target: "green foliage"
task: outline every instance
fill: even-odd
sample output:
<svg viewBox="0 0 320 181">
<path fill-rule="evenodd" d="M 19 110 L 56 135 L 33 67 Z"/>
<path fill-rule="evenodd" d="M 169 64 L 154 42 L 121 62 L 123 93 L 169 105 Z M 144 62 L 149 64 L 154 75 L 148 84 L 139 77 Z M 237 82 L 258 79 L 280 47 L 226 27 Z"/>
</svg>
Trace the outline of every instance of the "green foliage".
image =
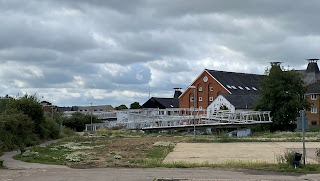
<svg viewBox="0 0 320 181">
<path fill-rule="evenodd" d="M 0 169 L 3 168 L 3 162 L 4 161 L 0 160 Z"/>
<path fill-rule="evenodd" d="M 89 114 L 83 114 L 79 112 L 74 112 L 70 118 L 66 118 L 63 122 L 63 125 L 79 132 L 83 131 L 85 128 L 85 124 L 90 124 L 91 122 L 91 115 Z M 102 120 L 99 120 L 96 116 L 92 115 L 92 122 L 95 123 L 102 123 Z"/>
<path fill-rule="evenodd" d="M 121 110 L 128 109 L 126 105 L 123 104 L 114 108 L 117 110 Z"/>
<path fill-rule="evenodd" d="M 26 93 L 26 95 L 19 99 L 14 100 L 10 105 L 11 110 L 12 109 L 16 109 L 23 112 L 25 114 L 29 116 L 34 122 L 34 133 L 38 134 L 41 139 L 43 138 L 47 138 L 45 136 L 46 129 L 45 131 L 45 121 L 44 112 L 42 107 L 36 95 L 27 95 Z"/>
<path fill-rule="evenodd" d="M 140 106 L 139 102 L 135 102 L 130 105 L 130 109 L 139 109 L 140 107 Z"/>
<path fill-rule="evenodd" d="M 273 118 L 273 122 L 271 126 L 271 131 L 280 130 L 294 130 L 295 126 L 294 123 L 295 119 L 299 116 L 299 110 L 308 109 L 310 105 L 304 97 L 306 90 L 302 85 L 303 83 L 302 78 L 300 74 L 293 70 L 289 71 L 283 71 L 278 64 L 272 64 L 269 75 L 265 76 L 264 80 L 261 84 L 261 92 L 259 100 L 255 106 L 255 110 L 264 110 L 271 111 L 271 115 Z"/>
<path fill-rule="evenodd" d="M 287 151 L 283 154 L 285 155 L 280 155 L 277 157 L 277 161 L 280 166 L 290 167 L 291 166 L 294 159 L 295 152 L 293 151 Z"/>
<path fill-rule="evenodd" d="M 3 144 L 1 144 L 2 150 L 10 150 L 15 148 L 19 148 L 22 150 L 27 146 L 29 146 L 35 144 L 38 139 L 36 135 L 36 134 L 33 133 L 34 122 L 26 115 L 21 111 L 15 110 L 10 110 L 5 112 L 0 115 L 0 122 L 3 124 L 0 124 L 0 139 Z"/>
<path fill-rule="evenodd" d="M 220 105 L 220 110 L 228 110 L 228 107 L 224 105 L 222 105 L 221 107 Z"/>
</svg>

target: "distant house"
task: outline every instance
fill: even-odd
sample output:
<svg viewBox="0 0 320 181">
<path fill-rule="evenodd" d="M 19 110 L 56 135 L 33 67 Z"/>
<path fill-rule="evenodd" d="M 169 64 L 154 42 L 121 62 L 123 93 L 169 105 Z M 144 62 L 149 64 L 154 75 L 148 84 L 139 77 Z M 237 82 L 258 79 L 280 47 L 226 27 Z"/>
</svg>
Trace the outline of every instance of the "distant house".
<svg viewBox="0 0 320 181">
<path fill-rule="evenodd" d="M 152 97 L 141 106 L 141 108 L 157 108 L 161 109 L 174 108 L 179 108 L 179 100 L 178 98 L 181 94 L 180 88 L 175 88 L 174 98 L 164 98 Z"/>
<path fill-rule="evenodd" d="M 58 107 L 57 110 L 59 112 L 63 112 L 72 111 L 72 107 Z"/>
<path fill-rule="evenodd" d="M 320 59 L 307 59 L 308 63 L 307 69 L 303 70 L 299 70 L 297 71 L 303 75 L 304 86 L 308 87 L 307 88 L 307 91 L 305 95 L 305 99 L 310 103 L 311 103 L 311 108 L 310 110 L 306 110 L 306 115 L 309 119 L 309 125 L 320 125 L 320 102 L 319 104 L 320 98 L 320 73 L 319 68 L 317 62 Z"/>
<path fill-rule="evenodd" d="M 263 79 L 264 75 L 251 74 L 231 72 L 220 71 L 212 70 L 205 69 L 190 85 L 179 97 L 179 108 L 193 108 L 194 102 L 194 96 L 195 98 L 195 106 L 200 110 L 205 109 L 214 102 L 215 99 L 220 95 L 224 94 L 237 95 L 237 97 L 228 97 L 230 103 L 237 99 L 243 99 L 240 97 L 252 97 L 256 98 L 260 93 L 260 83 Z M 227 99 L 227 95 L 222 98 Z M 191 87 L 195 85 L 195 89 Z M 212 108 L 217 107 L 213 105 Z M 219 99 L 215 102 L 218 103 Z M 195 90 L 195 96 L 193 95 Z"/>
<path fill-rule="evenodd" d="M 91 111 L 94 112 L 103 112 L 114 111 L 115 109 L 110 105 L 99 105 L 95 106 L 76 106 L 72 107 L 74 108 L 74 111 L 76 111 L 84 113 L 91 112 Z"/>
<path fill-rule="evenodd" d="M 318 81 L 314 83 L 309 85 L 307 88 L 307 92 L 305 95 L 305 99 L 309 101 L 311 104 L 311 108 L 310 110 L 306 110 L 306 114 L 309 119 L 309 124 L 312 125 L 320 125 L 320 87 L 320 80 L 318 80 Z"/>
</svg>

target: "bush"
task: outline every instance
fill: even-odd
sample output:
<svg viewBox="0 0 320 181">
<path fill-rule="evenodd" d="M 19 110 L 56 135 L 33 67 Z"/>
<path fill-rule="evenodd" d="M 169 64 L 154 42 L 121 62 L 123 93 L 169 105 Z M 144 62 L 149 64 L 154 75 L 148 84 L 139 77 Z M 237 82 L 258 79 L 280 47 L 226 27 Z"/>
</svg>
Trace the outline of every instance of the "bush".
<svg viewBox="0 0 320 181">
<path fill-rule="evenodd" d="M 70 118 L 66 118 L 63 122 L 63 125 L 79 132 L 83 131 L 85 128 L 85 124 L 90 124 L 91 122 L 91 115 L 86 115 L 79 112 L 76 112 L 75 114 L 74 112 Z M 101 123 L 104 121 L 97 119 L 97 117 L 93 115 L 92 118 L 92 122 L 95 123 Z"/>
<path fill-rule="evenodd" d="M 277 157 L 277 161 L 280 166 L 289 166 L 287 167 L 291 166 L 294 159 L 295 153 L 294 151 L 287 151 L 283 154 L 285 155 L 281 155 Z"/>
<path fill-rule="evenodd" d="M 60 135 L 62 138 L 67 137 L 75 136 L 76 135 L 75 131 L 74 131 L 71 129 L 67 127 L 63 126 L 62 131 Z"/>
<path fill-rule="evenodd" d="M 59 126 L 57 122 L 56 122 L 51 118 L 46 118 L 46 121 L 44 125 L 44 131 L 45 129 L 44 136 L 45 138 L 56 139 L 60 138 L 59 137 L 60 132 L 59 130 Z"/>
</svg>

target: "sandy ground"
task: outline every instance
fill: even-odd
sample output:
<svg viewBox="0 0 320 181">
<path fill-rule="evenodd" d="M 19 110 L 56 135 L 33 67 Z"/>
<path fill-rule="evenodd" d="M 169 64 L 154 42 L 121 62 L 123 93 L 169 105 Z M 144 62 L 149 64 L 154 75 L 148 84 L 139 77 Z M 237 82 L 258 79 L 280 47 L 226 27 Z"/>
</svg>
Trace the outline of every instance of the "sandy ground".
<svg viewBox="0 0 320 181">
<path fill-rule="evenodd" d="M 228 161 L 235 161 L 239 160 L 244 161 L 258 162 L 277 163 L 277 158 L 279 155 L 283 155 L 286 150 L 290 150 L 297 151 L 302 153 L 302 143 L 296 142 L 248 142 L 244 143 L 178 143 L 172 152 L 165 158 L 164 162 L 170 162 L 183 161 L 194 162 L 199 163 L 207 161 L 213 164 L 218 163 L 222 163 Z M 316 148 L 320 148 L 320 142 L 306 142 L 306 150 L 307 155 L 306 160 L 307 163 L 317 163 L 315 154 Z"/>
</svg>

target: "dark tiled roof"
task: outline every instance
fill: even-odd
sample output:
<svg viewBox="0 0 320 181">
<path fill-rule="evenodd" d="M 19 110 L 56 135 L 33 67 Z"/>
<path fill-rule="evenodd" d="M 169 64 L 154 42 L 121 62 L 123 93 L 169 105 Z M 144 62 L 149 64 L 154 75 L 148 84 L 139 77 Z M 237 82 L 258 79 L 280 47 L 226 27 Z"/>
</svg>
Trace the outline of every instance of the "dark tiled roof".
<svg viewBox="0 0 320 181">
<path fill-rule="evenodd" d="M 242 95 L 226 94 L 222 94 L 222 96 L 226 98 L 236 109 L 248 109 L 252 108 L 253 104 L 258 100 L 259 96 L 259 95 L 254 94 L 250 95 Z"/>
<path fill-rule="evenodd" d="M 233 94 L 243 95 L 254 94 L 259 94 L 260 92 L 259 90 L 260 84 L 263 80 L 264 79 L 264 75 L 250 74 L 242 73 L 228 72 L 212 70 L 206 70 L 214 77 L 227 89 Z M 249 88 L 250 90 L 246 89 Z M 253 90 L 256 89 L 258 90 Z"/>
<path fill-rule="evenodd" d="M 320 81 L 320 75 L 319 68 L 317 62 L 309 62 L 306 70 L 298 70 L 296 71 L 304 76 L 302 78 L 305 84 L 312 84 L 318 81 L 319 79 Z"/>
<path fill-rule="evenodd" d="M 309 85 L 307 88 L 307 93 L 310 93 L 308 94 L 313 93 L 320 93 L 320 82 L 318 79 L 318 81 L 314 83 Z"/>
<path fill-rule="evenodd" d="M 72 111 L 72 107 L 58 107 L 57 111 L 61 112 Z"/>
<path fill-rule="evenodd" d="M 162 109 L 169 108 L 179 108 L 179 99 L 175 98 L 160 98 L 152 97 L 145 103 L 140 107 L 143 108 L 158 108 Z"/>
</svg>

